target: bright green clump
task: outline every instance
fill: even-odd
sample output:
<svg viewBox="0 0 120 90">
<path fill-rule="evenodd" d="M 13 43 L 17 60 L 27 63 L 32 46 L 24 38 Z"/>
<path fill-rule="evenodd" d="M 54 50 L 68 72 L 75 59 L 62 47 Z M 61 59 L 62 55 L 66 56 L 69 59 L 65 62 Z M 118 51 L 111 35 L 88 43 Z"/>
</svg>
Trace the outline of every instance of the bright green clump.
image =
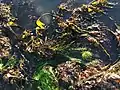
<svg viewBox="0 0 120 90">
<path fill-rule="evenodd" d="M 90 51 L 85 51 L 83 52 L 82 53 L 82 59 L 87 60 L 91 59 L 93 55 Z"/>
<path fill-rule="evenodd" d="M 37 89 L 40 90 L 59 90 L 57 86 L 57 82 L 55 78 L 55 75 L 52 74 L 54 74 L 52 70 L 52 67 L 49 67 L 49 70 L 37 68 L 39 69 L 35 71 L 37 72 L 34 73 L 33 79 L 36 80 L 35 86 L 36 85 L 37 85 Z"/>
</svg>

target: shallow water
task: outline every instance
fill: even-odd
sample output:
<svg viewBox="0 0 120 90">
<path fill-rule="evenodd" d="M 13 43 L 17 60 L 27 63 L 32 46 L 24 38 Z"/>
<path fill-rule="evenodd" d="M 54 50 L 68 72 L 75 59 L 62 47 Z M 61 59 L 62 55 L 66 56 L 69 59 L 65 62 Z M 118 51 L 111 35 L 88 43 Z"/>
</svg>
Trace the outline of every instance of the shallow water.
<svg viewBox="0 0 120 90">
<path fill-rule="evenodd" d="M 69 4 L 73 4 L 74 1 L 75 6 L 86 3 L 88 3 L 92 0 L 62 0 L 62 1 L 60 0 L 4 0 L 4 2 L 10 3 L 10 1 L 12 1 L 13 5 L 12 11 L 13 9 L 13 14 L 16 18 L 17 16 L 19 21 L 18 23 L 22 26 L 28 28 L 32 28 L 36 27 L 34 25 L 36 24 L 32 24 L 36 21 L 34 19 L 30 19 L 30 15 L 32 16 L 36 16 L 38 17 L 45 13 L 49 13 L 53 10 L 56 10 L 58 5 L 62 2 L 68 2 Z M 113 9 L 109 9 L 108 12 L 108 16 L 112 17 L 115 21 L 111 21 L 107 16 L 102 17 L 100 20 L 105 23 L 105 24 L 111 28 L 115 27 L 114 26 L 114 22 L 116 21 L 119 25 L 120 23 L 120 0 L 109 0 L 114 3 L 118 3 L 119 4 L 115 5 Z M 117 56 L 117 52 L 116 50 L 117 46 L 116 45 L 118 44 L 114 44 L 117 42 L 110 42 L 110 45 L 108 45 L 113 47 L 108 51 L 110 51 L 113 57 L 112 59 L 115 60 Z M 47 15 L 42 18 L 43 23 L 50 24 L 51 20 L 51 16 L 49 15 Z"/>
<path fill-rule="evenodd" d="M 80 4 L 87 3 L 91 0 L 3 0 L 3 2 L 7 2 L 8 3 L 12 2 L 13 6 L 12 11 L 13 9 L 13 14 L 16 18 L 17 16 L 19 20 L 19 24 L 24 27 L 33 27 L 31 23 L 32 22 L 34 22 L 30 20 L 29 15 L 36 16 L 40 16 L 44 13 L 49 13 L 53 10 L 56 10 L 58 5 L 62 2 L 69 2 L 67 3 L 72 4 L 73 2 L 77 4 L 79 3 Z M 50 15 L 46 15 L 46 16 L 43 17 L 45 18 L 42 18 L 44 22 L 44 23 L 49 24 L 51 19 L 51 16 Z"/>
<path fill-rule="evenodd" d="M 39 16 L 43 14 L 44 13 L 48 13 L 52 11 L 52 10 L 56 10 L 57 6 L 62 2 L 67 2 L 71 4 L 73 3 L 77 4 L 73 6 L 76 6 L 80 4 L 88 3 L 92 0 L 0 0 L 1 3 L 1 1 L 9 3 L 12 2 L 13 4 L 13 12 L 14 16 L 19 18 L 19 21 L 22 26 L 30 27 L 33 24 L 28 23 L 31 22 L 29 21 L 34 22 L 30 20 L 29 17 L 30 13 L 32 15 Z M 120 15 L 120 0 L 111 0 L 109 1 L 116 3 L 116 2 L 119 4 L 115 5 L 114 9 L 110 9 L 108 13 L 108 15 L 112 17 L 116 22 L 120 23 L 120 18 L 119 13 Z M 44 22 L 48 24 L 50 23 L 51 17 L 50 15 L 46 15 L 43 19 Z M 113 23 L 109 19 L 105 17 L 106 19 L 105 21 L 103 18 L 102 22 L 104 20 L 106 24 L 111 24 L 108 26 L 112 26 Z"/>
</svg>

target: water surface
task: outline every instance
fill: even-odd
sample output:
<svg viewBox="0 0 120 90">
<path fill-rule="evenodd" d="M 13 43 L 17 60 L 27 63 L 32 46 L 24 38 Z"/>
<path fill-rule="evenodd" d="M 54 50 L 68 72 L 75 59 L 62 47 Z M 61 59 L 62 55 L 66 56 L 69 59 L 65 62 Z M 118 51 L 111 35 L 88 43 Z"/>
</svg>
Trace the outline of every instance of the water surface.
<svg viewBox="0 0 120 90">
<path fill-rule="evenodd" d="M 33 28 L 34 30 L 35 26 L 35 19 L 34 19 L 29 16 L 36 16 L 38 17 L 45 13 L 51 13 L 52 10 L 57 10 L 57 6 L 61 3 L 63 2 L 67 2 L 70 5 L 74 5 L 74 7 L 78 7 L 76 6 L 86 3 L 88 3 L 92 0 L 5 0 L 3 1 L 8 3 L 12 2 L 13 6 L 12 11 L 13 11 L 13 15 L 18 18 L 19 22 L 18 23 L 22 26 L 26 28 Z M 119 3 L 113 7 L 115 8 L 110 9 L 107 11 L 108 15 L 108 16 L 107 16 L 104 16 L 100 18 L 100 21 L 104 22 L 109 28 L 111 28 L 115 27 L 114 22 L 118 23 L 119 25 L 120 23 L 120 0 L 109 0 L 114 3 Z M 117 45 L 115 41 L 114 43 L 114 39 L 112 43 L 111 41 L 108 46 L 111 46 L 111 48 L 109 48 L 109 51 L 112 53 L 110 54 L 114 57 L 111 59 L 115 60 L 117 56 L 117 50 L 116 52 Z M 51 15 L 47 15 L 43 17 L 42 20 L 45 24 L 50 24 L 51 20 Z M 108 17 L 111 17 L 115 20 L 113 21 L 111 20 L 107 17 L 110 16 Z M 111 38 L 111 37 L 112 36 L 108 37 Z"/>
<path fill-rule="evenodd" d="M 56 10 L 58 5 L 62 2 L 66 2 L 72 4 L 74 3 L 74 6 L 80 5 L 81 4 L 88 3 L 92 0 L 3 0 L 5 2 L 9 2 L 8 3 L 12 2 L 13 4 L 13 12 L 14 16 L 19 18 L 19 23 L 23 26 L 29 27 L 33 24 L 30 24 L 30 20 L 32 23 L 34 21 L 31 21 L 29 17 L 29 15 L 41 16 L 44 13 L 49 13 L 53 10 Z M 120 15 L 119 17 L 120 9 L 120 0 L 109 0 L 112 2 L 117 3 L 115 2 L 119 3 L 113 8 L 115 9 L 112 9 L 108 10 L 108 15 L 112 17 L 116 22 L 120 23 Z M 45 23 L 49 24 L 51 19 L 51 16 L 50 15 L 46 15 L 43 19 Z M 105 24 L 111 24 L 110 27 L 113 24 L 109 19 L 105 17 L 106 19 L 103 20 L 107 23 Z M 3 1 L 1 0 L 0 1 Z"/>
</svg>

